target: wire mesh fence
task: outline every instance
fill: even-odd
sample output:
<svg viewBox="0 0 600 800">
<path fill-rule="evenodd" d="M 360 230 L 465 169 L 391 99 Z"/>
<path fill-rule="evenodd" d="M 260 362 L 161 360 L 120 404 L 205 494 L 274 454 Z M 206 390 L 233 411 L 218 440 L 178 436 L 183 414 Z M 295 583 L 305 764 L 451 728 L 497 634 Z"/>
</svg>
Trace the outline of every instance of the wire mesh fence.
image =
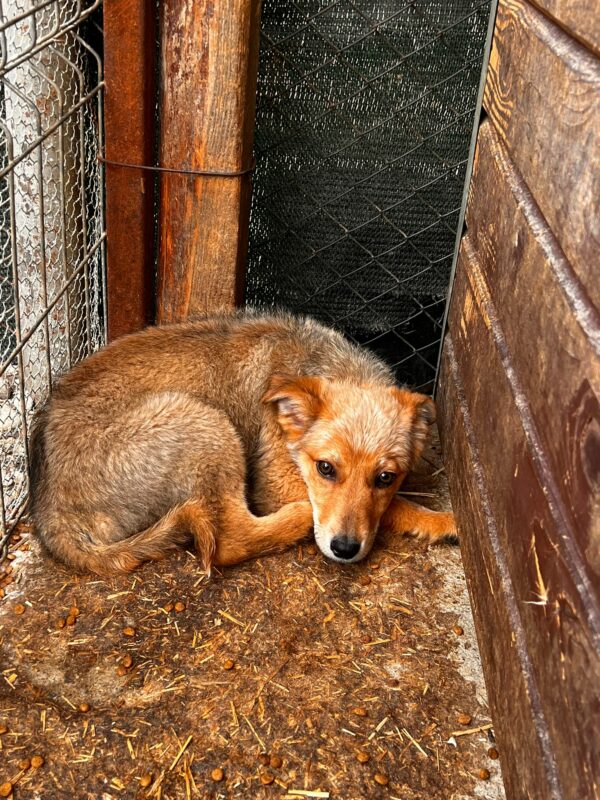
<svg viewBox="0 0 600 800">
<path fill-rule="evenodd" d="M 54 378 L 105 342 L 104 239 L 102 177 L 97 156 L 102 144 L 102 38 L 100 1 L 88 0 L 0 0 L 0 541 L 0 559 L 10 530 L 23 512 L 27 496 L 28 433 L 33 412 L 45 401 Z"/>
<path fill-rule="evenodd" d="M 275 305 L 311 315 L 344 331 L 350 338 L 379 352 L 396 370 L 399 380 L 431 392 L 435 373 L 490 8 L 489 0 L 335 0 L 294 0 L 284 3 L 266 0 L 263 8 L 255 141 L 257 164 L 254 183 L 246 293 L 247 305 L 266 309 Z"/>
</svg>

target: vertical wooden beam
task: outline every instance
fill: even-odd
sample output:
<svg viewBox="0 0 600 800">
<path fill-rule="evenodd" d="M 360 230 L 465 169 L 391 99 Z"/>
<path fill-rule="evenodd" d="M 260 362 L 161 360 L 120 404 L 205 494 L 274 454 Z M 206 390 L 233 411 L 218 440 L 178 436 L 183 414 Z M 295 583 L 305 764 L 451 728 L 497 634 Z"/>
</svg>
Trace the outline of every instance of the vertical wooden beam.
<svg viewBox="0 0 600 800">
<path fill-rule="evenodd" d="M 160 162 L 162 167 L 213 172 L 240 172 L 250 167 L 252 154 L 260 13 L 260 0 L 164 0 L 161 4 L 161 129 Z M 233 307 L 241 301 L 247 248 L 250 190 L 250 175 L 223 177 L 162 173 L 160 181 L 160 237 L 158 271 L 158 319 L 162 322 L 181 320 L 192 314 Z"/>
<path fill-rule="evenodd" d="M 105 59 L 105 135 L 107 160 L 131 164 L 152 165 L 154 146 L 154 113 L 156 78 L 155 37 L 155 8 L 152 0 L 104 0 Z M 153 173 L 106 164 L 106 196 L 108 340 L 139 329 L 154 320 L 154 294 Z"/>
</svg>

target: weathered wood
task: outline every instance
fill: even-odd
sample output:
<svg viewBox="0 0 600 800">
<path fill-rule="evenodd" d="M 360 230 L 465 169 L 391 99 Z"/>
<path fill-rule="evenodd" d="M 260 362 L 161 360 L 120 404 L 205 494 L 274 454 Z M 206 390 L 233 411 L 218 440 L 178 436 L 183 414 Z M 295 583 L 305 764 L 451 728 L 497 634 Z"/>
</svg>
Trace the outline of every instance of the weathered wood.
<svg viewBox="0 0 600 800">
<path fill-rule="evenodd" d="M 600 306 L 600 281 L 596 278 L 600 253 L 600 171 L 593 168 L 592 155 L 600 152 L 600 61 L 538 11 L 521 0 L 500 0 L 484 98 L 484 105 L 516 165 L 565 254 L 596 307 Z"/>
<path fill-rule="evenodd" d="M 600 62 L 595 54 L 599 21 L 586 19 L 588 0 L 531 0 L 500 0 L 484 96 L 489 117 L 480 128 L 449 318 L 439 395 L 439 418 L 454 506 L 463 535 L 463 552 L 497 732 L 507 751 L 503 771 L 509 797 L 559 797 L 569 800 L 600 797 L 600 729 L 596 723 L 600 706 L 600 553 L 598 519 L 600 515 L 600 283 L 596 277 L 600 253 L 600 176 L 594 166 L 600 155 Z M 498 663 L 495 643 L 487 634 L 491 623 L 506 642 L 505 625 L 513 631 L 516 655 L 507 649 L 506 671 Z M 519 708 L 502 703 L 505 694 L 516 697 Z M 522 748 L 532 753 L 533 765 L 524 764 Z"/>
<path fill-rule="evenodd" d="M 526 648 L 515 595 L 498 535 L 497 524 L 489 507 L 489 495 L 495 491 L 496 477 L 483 475 L 464 394 L 465 390 L 453 349 L 451 335 L 445 339 L 437 401 L 439 423 L 453 504 L 461 536 L 461 554 L 465 568 L 495 732 L 501 754 L 503 775 L 508 800 L 554 800 L 562 796 L 547 778 L 553 772 L 554 755 L 549 745 L 546 722 L 539 708 L 538 694 Z"/>
<path fill-rule="evenodd" d="M 569 545 L 575 536 L 572 525 L 557 511 L 548 478 L 546 454 L 531 435 L 531 422 L 525 396 L 495 308 L 482 285 L 482 272 L 467 234 L 463 240 L 449 323 L 457 361 L 461 367 L 471 422 L 477 444 L 482 474 L 494 485 L 489 497 L 491 512 L 497 524 L 499 540 L 518 602 L 525 641 L 539 695 L 539 701 L 555 754 L 560 787 L 565 798 L 593 797 L 600 778 L 600 765 L 596 756 L 600 745 L 597 711 L 600 706 L 600 664 L 597 613 L 581 586 L 582 581 L 573 565 Z M 510 321 L 516 327 L 520 326 L 521 308 Z M 445 441 L 451 440 L 455 432 L 451 426 L 445 430 Z M 512 725 L 512 720 L 495 720 L 500 727 Z M 450 462 L 447 467 L 451 473 L 457 464 Z"/>
<path fill-rule="evenodd" d="M 489 296 L 497 312 L 501 328 L 531 414 L 531 422 L 547 462 L 545 468 L 554 478 L 556 506 L 568 522 L 572 537 L 564 556 L 582 576 L 585 593 L 594 593 L 593 602 L 600 603 L 600 545 L 597 534 L 598 495 L 600 479 L 596 455 L 600 450 L 600 313 L 593 307 L 540 213 L 534 200 L 514 167 L 491 125 L 486 120 L 480 129 L 466 217 L 467 227 L 481 267 L 481 291 Z"/>
<path fill-rule="evenodd" d="M 105 0 L 104 7 L 105 134 L 107 159 L 124 163 L 152 165 L 155 125 L 153 119 L 155 99 L 155 13 L 153 4 L 139 0 Z M 108 340 L 139 329 L 154 320 L 154 300 L 153 173 L 106 164 L 107 287 L 108 303 Z"/>
<path fill-rule="evenodd" d="M 558 24 L 580 41 L 590 48 L 596 55 L 600 55 L 600 11 L 597 0 L 534 0 L 533 5 L 536 5 L 554 18 Z"/>
<path fill-rule="evenodd" d="M 246 170 L 251 164 L 254 119 L 260 8 L 260 0 L 166 0 L 161 4 L 162 24 L 162 71 L 160 164 L 170 168 L 226 172 Z M 231 308 L 241 301 L 247 244 L 250 191 L 250 176 L 231 178 L 163 174 L 161 178 L 158 313 L 160 321 L 183 320 L 190 314 L 210 312 L 220 308 Z"/>
</svg>

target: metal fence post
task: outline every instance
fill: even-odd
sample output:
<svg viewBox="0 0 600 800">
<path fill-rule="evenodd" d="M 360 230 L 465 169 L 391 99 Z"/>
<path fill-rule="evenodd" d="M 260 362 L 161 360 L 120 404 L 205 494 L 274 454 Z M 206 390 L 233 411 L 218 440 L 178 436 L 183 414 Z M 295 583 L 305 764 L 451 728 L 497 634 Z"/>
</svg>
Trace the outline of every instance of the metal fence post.
<svg viewBox="0 0 600 800">
<path fill-rule="evenodd" d="M 104 0 L 105 55 L 105 109 L 106 159 L 121 165 L 106 163 L 107 286 L 108 334 L 109 340 L 143 327 L 154 320 L 154 234 L 153 211 L 154 176 L 152 172 L 126 167 L 121 164 L 151 166 L 153 162 L 156 124 L 154 118 L 156 77 L 155 6 L 150 0 Z"/>
</svg>

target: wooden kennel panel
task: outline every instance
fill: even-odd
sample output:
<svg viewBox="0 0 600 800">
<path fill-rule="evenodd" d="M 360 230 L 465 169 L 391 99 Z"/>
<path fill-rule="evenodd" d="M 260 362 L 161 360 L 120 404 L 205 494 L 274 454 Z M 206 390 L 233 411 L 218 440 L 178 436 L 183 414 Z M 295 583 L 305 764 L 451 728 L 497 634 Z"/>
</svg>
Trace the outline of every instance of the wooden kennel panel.
<svg viewBox="0 0 600 800">
<path fill-rule="evenodd" d="M 485 119 L 480 128 L 443 354 L 439 393 L 440 423 L 453 498 L 462 534 L 463 552 L 509 798 L 595 798 L 600 796 L 600 728 L 597 723 L 600 707 L 600 331 L 598 266 L 600 251 L 600 67 L 596 21 L 584 26 L 584 3 L 544 2 L 542 11 L 518 0 L 504 0 L 499 6 L 484 96 Z"/>
<path fill-rule="evenodd" d="M 598 56 L 600 52 L 600 17 L 597 0 L 537 0 L 536 5 L 548 14 L 550 18 L 555 20 L 558 25 L 566 30 L 575 38 L 583 43 Z"/>
</svg>

